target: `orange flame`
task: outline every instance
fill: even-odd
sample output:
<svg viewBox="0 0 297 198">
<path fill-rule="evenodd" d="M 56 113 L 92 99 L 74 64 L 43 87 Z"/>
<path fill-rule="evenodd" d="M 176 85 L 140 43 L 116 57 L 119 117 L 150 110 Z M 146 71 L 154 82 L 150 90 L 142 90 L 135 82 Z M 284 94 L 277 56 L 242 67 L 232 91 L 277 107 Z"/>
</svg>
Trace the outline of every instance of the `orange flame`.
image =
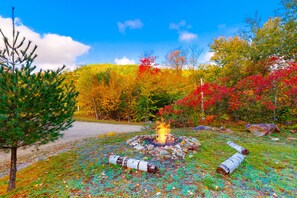
<svg viewBox="0 0 297 198">
<path fill-rule="evenodd" d="M 165 123 L 166 122 L 161 122 L 157 127 L 158 131 L 157 132 L 157 136 L 156 140 L 161 144 L 165 144 L 166 142 L 166 135 L 169 134 L 170 134 L 170 125 Z"/>
</svg>

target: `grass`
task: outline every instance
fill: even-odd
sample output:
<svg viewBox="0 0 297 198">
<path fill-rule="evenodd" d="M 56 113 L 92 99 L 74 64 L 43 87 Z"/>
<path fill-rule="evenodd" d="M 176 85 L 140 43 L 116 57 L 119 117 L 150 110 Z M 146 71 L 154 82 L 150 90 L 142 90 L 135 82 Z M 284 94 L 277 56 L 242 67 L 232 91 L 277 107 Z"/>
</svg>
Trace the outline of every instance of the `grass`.
<svg viewBox="0 0 297 198">
<path fill-rule="evenodd" d="M 162 162 L 148 155 L 143 154 L 125 145 L 127 139 L 134 137 L 136 133 L 128 134 L 110 134 L 87 140 L 84 144 L 78 145 L 75 150 L 57 155 L 48 159 L 34 164 L 18 172 L 17 179 L 17 188 L 13 191 L 6 194 L 7 182 L 7 177 L 0 179 L 0 195 L 4 197 L 129 197 L 247 197 L 271 197 L 275 194 L 280 197 L 295 197 L 297 193 L 297 140 L 286 140 L 287 136 L 297 138 L 297 134 L 293 134 L 285 130 L 272 136 L 279 138 L 279 141 L 274 141 L 269 137 L 256 137 L 247 132 L 236 132 L 228 134 L 206 131 L 192 131 L 188 129 L 176 129 L 171 132 L 177 135 L 195 136 L 202 144 L 200 151 L 182 160 Z M 215 171 L 218 165 L 236 152 L 225 143 L 229 140 L 233 141 L 249 149 L 250 153 L 241 165 L 231 175 L 225 176 L 216 173 Z M 133 158 L 144 159 L 152 162 L 161 169 L 157 174 L 151 174 L 131 169 L 126 169 L 117 165 L 108 164 L 108 155 L 112 153 Z M 155 131 L 148 131 L 136 134 L 150 134 Z"/>
<path fill-rule="evenodd" d="M 84 116 L 80 115 L 74 115 L 74 117 L 73 117 L 75 121 L 90 122 L 104 123 L 113 124 L 120 124 L 137 125 L 144 125 L 144 123 L 142 122 L 131 122 L 125 121 L 109 120 L 98 120 L 94 118 Z"/>
</svg>

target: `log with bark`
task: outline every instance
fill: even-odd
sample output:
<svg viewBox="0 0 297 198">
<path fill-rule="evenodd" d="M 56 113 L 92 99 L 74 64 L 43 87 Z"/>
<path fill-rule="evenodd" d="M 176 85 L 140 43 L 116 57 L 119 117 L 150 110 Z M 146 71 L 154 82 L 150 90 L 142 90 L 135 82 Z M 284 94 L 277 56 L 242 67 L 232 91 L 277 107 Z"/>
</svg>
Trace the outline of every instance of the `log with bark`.
<svg viewBox="0 0 297 198">
<path fill-rule="evenodd" d="M 231 147 L 238 151 L 238 152 L 242 154 L 246 155 L 250 152 L 245 148 L 244 148 L 237 144 L 231 141 L 228 141 L 227 144 Z"/>
<path fill-rule="evenodd" d="M 134 159 L 125 157 L 123 157 L 116 155 L 110 155 L 109 158 L 109 163 L 111 164 L 120 165 L 127 168 L 131 168 L 139 170 L 148 172 L 149 173 L 156 173 L 158 170 L 158 168 L 154 165 L 149 162 L 141 160 Z"/>
<path fill-rule="evenodd" d="M 219 165 L 217 169 L 216 168 L 216 172 L 222 174 L 226 175 L 232 173 L 243 161 L 245 157 L 246 156 L 240 153 L 237 153 L 232 156 Z"/>
</svg>

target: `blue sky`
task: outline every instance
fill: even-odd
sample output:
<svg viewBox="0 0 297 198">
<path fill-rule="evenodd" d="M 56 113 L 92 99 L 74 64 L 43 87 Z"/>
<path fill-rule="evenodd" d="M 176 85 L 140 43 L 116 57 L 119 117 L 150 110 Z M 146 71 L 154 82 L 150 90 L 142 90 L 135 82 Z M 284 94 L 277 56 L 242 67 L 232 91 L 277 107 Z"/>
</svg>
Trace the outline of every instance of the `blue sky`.
<svg viewBox="0 0 297 198">
<path fill-rule="evenodd" d="M 63 43 L 64 50 L 69 59 L 68 64 L 101 63 L 115 63 L 115 60 L 121 61 L 126 56 L 126 59 L 137 63 L 140 55 L 145 51 L 154 51 L 154 54 L 159 57 L 157 61 L 162 62 L 167 52 L 181 46 L 187 46 L 191 44 L 197 44 L 205 50 L 201 61 L 205 61 L 208 56 L 208 47 L 214 38 L 221 36 L 232 36 L 239 29 L 245 26 L 245 18 L 251 16 L 258 12 L 264 21 L 274 15 L 274 11 L 280 7 L 280 0 L 203 0 L 152 0 L 148 1 L 140 0 L 58 0 L 43 1 L 31 0 L 0 0 L 0 15 L 3 20 L 11 16 L 11 7 L 15 5 L 15 15 L 27 31 L 39 34 L 39 39 L 43 39 L 48 35 L 52 36 L 50 42 L 42 42 L 53 46 L 56 43 Z M 62 42 L 62 37 L 72 41 L 71 47 L 66 48 L 67 42 Z M 43 58 L 40 63 L 47 62 L 49 65 L 54 57 L 50 59 Z M 44 50 L 38 53 L 46 53 L 47 47 L 42 47 Z M 59 60 L 60 62 L 54 61 L 53 64 L 59 64 L 64 60 Z M 69 54 L 67 50 L 76 47 L 76 51 L 70 50 Z M 4 29 L 4 22 L 1 23 L 0 28 Z M 56 42 L 54 38 L 59 38 Z"/>
</svg>

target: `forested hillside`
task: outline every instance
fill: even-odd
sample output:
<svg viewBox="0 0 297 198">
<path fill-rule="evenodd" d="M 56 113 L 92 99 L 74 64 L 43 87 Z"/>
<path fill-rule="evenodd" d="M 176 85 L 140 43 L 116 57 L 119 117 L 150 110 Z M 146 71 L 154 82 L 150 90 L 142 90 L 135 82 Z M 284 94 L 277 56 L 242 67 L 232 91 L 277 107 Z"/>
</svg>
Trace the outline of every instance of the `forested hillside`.
<svg viewBox="0 0 297 198">
<path fill-rule="evenodd" d="M 142 58 L 139 65 L 131 65 L 123 66 L 102 64 L 83 66 L 71 73 L 67 73 L 68 77 L 75 80 L 75 85 L 80 94 L 78 100 L 78 109 L 77 114 L 94 117 L 98 119 L 109 119 L 133 121 L 148 121 L 162 118 L 176 126 L 193 126 L 202 121 L 208 123 L 225 124 L 229 122 L 271 122 L 285 124 L 291 124 L 296 123 L 297 109 L 297 67 L 296 63 L 297 53 L 297 28 L 296 3 L 292 1 L 283 1 L 283 7 L 279 10 L 277 15 L 262 23 L 258 17 L 247 19 L 247 28 L 228 38 L 222 37 L 216 38 L 210 45 L 210 50 L 213 54 L 210 64 L 197 64 L 198 49 L 192 46 L 188 48 L 179 48 L 168 53 L 166 57 L 168 69 L 160 69 L 155 63 L 156 56 L 147 56 Z"/>
</svg>

